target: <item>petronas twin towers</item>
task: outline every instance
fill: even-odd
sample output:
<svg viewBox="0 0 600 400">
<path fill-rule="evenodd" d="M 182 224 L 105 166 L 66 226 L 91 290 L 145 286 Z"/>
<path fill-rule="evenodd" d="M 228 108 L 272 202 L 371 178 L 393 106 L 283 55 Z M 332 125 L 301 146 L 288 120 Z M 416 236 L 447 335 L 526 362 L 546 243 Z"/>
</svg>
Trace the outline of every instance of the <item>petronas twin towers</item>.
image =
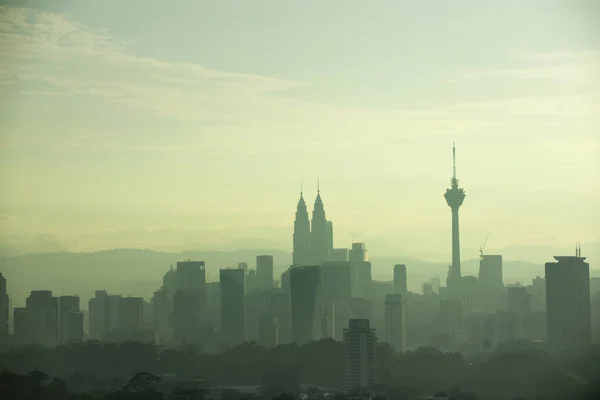
<svg viewBox="0 0 600 400">
<path fill-rule="evenodd" d="M 332 222 L 327 220 L 319 188 L 318 190 L 314 205 L 311 222 L 310 222 L 306 204 L 304 200 L 302 190 L 298 202 L 294 225 L 293 242 L 293 266 L 319 265 L 330 260 L 333 249 L 333 226 Z"/>
</svg>

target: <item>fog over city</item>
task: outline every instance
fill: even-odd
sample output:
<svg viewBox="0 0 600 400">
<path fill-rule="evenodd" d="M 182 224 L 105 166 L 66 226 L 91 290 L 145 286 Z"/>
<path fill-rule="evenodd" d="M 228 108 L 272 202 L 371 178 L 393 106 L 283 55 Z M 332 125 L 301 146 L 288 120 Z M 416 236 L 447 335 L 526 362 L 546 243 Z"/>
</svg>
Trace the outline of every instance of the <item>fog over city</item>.
<svg viewBox="0 0 600 400">
<path fill-rule="evenodd" d="M 600 393 L 600 5 L 594 0 L 477 1 L 354 0 L 304 1 L 8 0 L 0 2 L 0 398 L 207 399 L 242 400 L 405 399 L 588 399 Z"/>
</svg>

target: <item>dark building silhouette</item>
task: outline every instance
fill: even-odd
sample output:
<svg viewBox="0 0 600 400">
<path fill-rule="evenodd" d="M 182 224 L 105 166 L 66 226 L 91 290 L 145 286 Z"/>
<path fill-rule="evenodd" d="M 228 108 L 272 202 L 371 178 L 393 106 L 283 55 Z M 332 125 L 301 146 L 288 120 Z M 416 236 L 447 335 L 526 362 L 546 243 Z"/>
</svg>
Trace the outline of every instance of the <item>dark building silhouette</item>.
<svg viewBox="0 0 600 400">
<path fill-rule="evenodd" d="M 345 387 L 348 389 L 363 389 L 374 386 L 376 382 L 375 369 L 375 349 L 377 342 L 375 330 L 371 328 L 368 319 L 350 319 L 349 326 L 344 332 L 345 358 Z"/>
<path fill-rule="evenodd" d="M 321 291 L 322 301 L 325 303 L 340 300 L 349 300 L 351 297 L 351 271 L 349 262 L 335 262 L 331 261 L 323 263 L 321 270 Z"/>
<path fill-rule="evenodd" d="M 444 196 L 448 205 L 451 209 L 452 215 L 452 264 L 449 273 L 447 285 L 452 296 L 457 296 L 460 292 L 461 265 L 460 250 L 459 227 L 459 208 L 462 205 L 466 195 L 464 190 L 459 187 L 459 182 L 456 176 L 456 153 L 454 145 L 453 148 L 453 176 L 451 180 L 451 188 L 447 189 Z"/>
<path fill-rule="evenodd" d="M 404 296 L 408 296 L 407 279 L 407 270 L 406 265 L 402 264 L 398 264 L 394 266 L 393 274 L 394 272 L 394 292 L 402 294 Z"/>
<path fill-rule="evenodd" d="M 79 296 L 59 296 L 59 342 L 63 344 L 77 342 L 81 342 L 83 339 L 83 314 L 80 309 L 80 300 Z"/>
<path fill-rule="evenodd" d="M 8 336 L 9 330 L 9 297 L 7 293 L 7 282 L 1 272 L 0 275 L 0 341 L 4 337 Z"/>
<path fill-rule="evenodd" d="M 171 314 L 171 309 L 167 290 L 163 287 L 154 292 L 151 300 L 153 316 L 153 328 L 157 337 L 158 345 L 164 346 L 167 341 L 171 339 L 170 334 L 170 315 L 173 315 L 172 319 L 175 319 L 175 310 Z"/>
<path fill-rule="evenodd" d="M 118 331 L 122 334 L 133 336 L 144 330 L 143 320 L 144 310 L 143 312 L 144 300 L 142 297 L 121 297 L 119 303 Z"/>
<path fill-rule="evenodd" d="M 273 255 L 260 255 L 256 257 L 256 270 L 258 285 L 259 288 L 265 290 L 269 290 L 273 288 L 274 277 L 273 270 Z"/>
<path fill-rule="evenodd" d="M 311 224 L 310 247 L 312 263 L 314 265 L 320 265 L 324 262 L 329 261 L 330 257 L 330 234 L 328 228 L 328 223 L 319 189 L 314 205 Z"/>
<path fill-rule="evenodd" d="M 268 349 L 275 347 L 279 344 L 279 323 L 278 319 L 274 317 L 270 311 L 266 311 L 259 317 L 259 327 L 258 344 Z"/>
<path fill-rule="evenodd" d="M 173 315 L 174 335 L 174 340 L 176 344 L 190 344 L 188 345 L 198 344 L 201 340 L 201 332 L 200 305 L 201 301 L 198 290 L 181 289 L 176 292 L 174 299 L 174 311 Z"/>
<path fill-rule="evenodd" d="M 291 301 L 290 292 L 282 289 L 278 290 L 275 290 L 270 293 L 269 304 L 269 311 L 270 315 L 277 320 L 278 340 L 278 344 L 288 344 L 292 342 L 291 327 Z"/>
<path fill-rule="evenodd" d="M 590 277 L 589 272 L 589 264 L 585 261 L 586 257 L 581 257 L 579 249 L 575 256 L 554 256 L 556 262 L 545 263 L 546 293 L 546 309 L 547 343 L 554 351 L 574 351 L 587 348 L 591 343 Z"/>
<path fill-rule="evenodd" d="M 321 268 L 318 266 L 293 267 L 290 274 L 292 342 L 299 344 L 304 344 L 317 339 L 321 336 L 321 319 L 322 315 L 321 294 Z"/>
<path fill-rule="evenodd" d="M 294 224 L 293 243 L 293 265 L 300 266 L 309 265 L 311 260 L 311 228 L 306 204 L 304 200 L 302 190 L 298 201 Z"/>
<path fill-rule="evenodd" d="M 15 332 L 26 330 L 25 338 L 27 339 L 26 343 L 37 343 L 47 347 L 55 347 L 58 343 L 59 335 L 59 319 L 58 298 L 52 296 L 52 291 L 46 290 L 31 291 L 29 296 L 26 300 L 26 308 L 23 315 L 19 315 L 19 321 L 15 321 Z M 17 323 L 25 322 L 25 328 L 17 327 Z M 23 314 L 23 311 L 18 312 Z"/>
<path fill-rule="evenodd" d="M 384 310 L 385 320 L 385 338 L 386 342 L 393 346 L 397 352 L 402 352 L 406 351 L 406 314 L 403 296 L 402 292 L 393 294 L 387 294 L 385 298 Z"/>
<path fill-rule="evenodd" d="M 502 255 L 484 255 L 482 254 L 480 259 L 479 266 L 478 280 L 480 288 L 484 291 L 490 291 L 497 292 L 502 291 L 504 287 L 502 265 Z"/>
<path fill-rule="evenodd" d="M 518 285 L 507 286 L 508 300 L 508 312 L 512 314 L 514 319 L 515 337 L 518 339 L 523 339 L 527 337 L 526 326 L 531 314 L 531 296 L 527 291 L 526 287 Z"/>
<path fill-rule="evenodd" d="M 370 297 L 371 291 L 371 283 L 372 279 L 371 274 L 371 264 L 368 260 L 368 253 L 364 243 L 352 243 L 352 248 L 349 255 L 351 267 L 352 297 L 361 297 L 367 299 Z"/>
<path fill-rule="evenodd" d="M 269 308 L 269 301 L 270 291 L 261 289 L 257 289 L 245 295 L 246 329 L 246 340 L 250 341 L 259 342 L 260 318 Z"/>
<path fill-rule="evenodd" d="M 244 269 L 220 269 L 220 276 L 221 317 L 221 337 L 223 342 L 229 346 L 235 346 L 242 343 L 246 340 L 245 305 Z"/>
</svg>

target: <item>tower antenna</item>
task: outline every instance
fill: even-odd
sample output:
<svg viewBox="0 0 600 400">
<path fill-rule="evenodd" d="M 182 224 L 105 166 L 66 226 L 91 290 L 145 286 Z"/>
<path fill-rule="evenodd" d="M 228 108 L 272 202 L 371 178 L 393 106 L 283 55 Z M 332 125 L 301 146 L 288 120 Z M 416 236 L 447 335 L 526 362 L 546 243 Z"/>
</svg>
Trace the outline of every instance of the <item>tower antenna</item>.
<svg viewBox="0 0 600 400">
<path fill-rule="evenodd" d="M 455 146 L 455 142 L 453 142 L 453 178 L 456 179 L 456 155 Z"/>
<path fill-rule="evenodd" d="M 321 179 L 317 178 L 318 183 L 317 187 L 318 185 L 318 189 L 317 191 L 319 195 L 320 192 L 320 180 Z"/>
<path fill-rule="evenodd" d="M 302 178 L 300 184 L 301 182 L 301 192 L 300 193 L 302 197 L 303 193 L 303 181 Z"/>
</svg>

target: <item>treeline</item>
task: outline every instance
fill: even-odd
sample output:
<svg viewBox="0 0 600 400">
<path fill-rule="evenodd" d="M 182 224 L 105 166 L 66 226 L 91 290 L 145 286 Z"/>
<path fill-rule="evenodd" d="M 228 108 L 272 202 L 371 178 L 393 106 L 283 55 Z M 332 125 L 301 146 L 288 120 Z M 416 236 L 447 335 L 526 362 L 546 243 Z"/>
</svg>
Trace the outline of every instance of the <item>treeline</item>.
<svg viewBox="0 0 600 400">
<path fill-rule="evenodd" d="M 221 354 L 197 353 L 193 348 L 177 350 L 165 349 L 140 343 L 104 344 L 94 341 L 49 349 L 38 346 L 24 346 L 0 355 L 0 370 L 28 377 L 31 371 L 42 371 L 50 377 L 59 379 L 69 391 L 77 393 L 90 392 L 117 392 L 140 370 L 157 376 L 174 375 L 183 380 L 204 380 L 214 387 L 254 386 L 262 387 L 271 379 L 271 384 L 279 388 L 275 391 L 296 393 L 300 384 L 333 389 L 343 387 L 344 344 L 327 339 L 300 346 L 284 345 L 268 350 L 250 341 Z M 433 348 L 421 348 L 413 352 L 397 354 L 387 345 L 381 344 L 377 346 L 376 369 L 378 387 L 371 389 L 390 398 L 389 393 L 415 398 L 441 391 L 459 393 L 466 399 L 507 398 L 522 396 L 526 399 L 576 399 L 593 390 L 600 382 L 600 352 L 597 348 L 577 357 L 557 358 L 543 351 L 525 350 L 502 352 L 476 360 L 467 360 L 458 354 L 444 354 Z"/>
</svg>

